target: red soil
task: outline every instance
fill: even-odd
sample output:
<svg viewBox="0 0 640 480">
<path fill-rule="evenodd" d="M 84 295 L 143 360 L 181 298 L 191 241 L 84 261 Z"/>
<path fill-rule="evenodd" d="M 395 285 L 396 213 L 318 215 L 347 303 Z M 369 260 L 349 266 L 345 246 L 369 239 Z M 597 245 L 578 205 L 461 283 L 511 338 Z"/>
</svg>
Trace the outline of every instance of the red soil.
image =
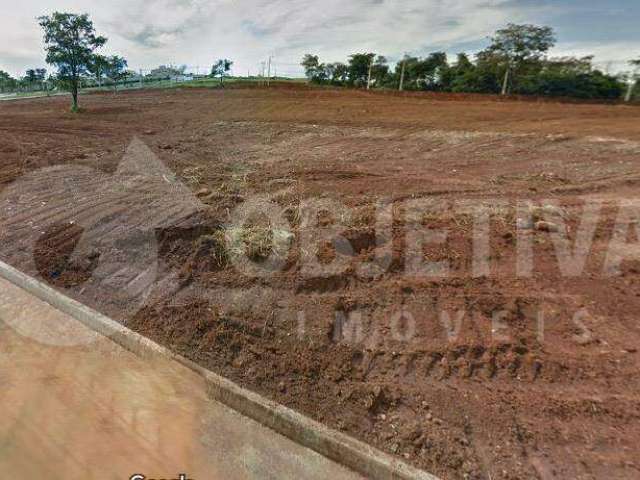
<svg viewBox="0 0 640 480">
<path fill-rule="evenodd" d="M 3 205 L 18 205 L 24 195 L 39 204 L 20 213 L 3 207 L 1 257 L 123 321 L 127 325 L 235 381 L 447 479 L 599 478 L 616 479 L 640 478 L 640 402 L 638 368 L 640 293 L 638 260 L 623 261 L 620 275 L 609 276 L 604 266 L 620 205 L 637 194 L 640 181 L 640 108 L 626 106 L 492 101 L 488 98 L 397 97 L 350 91 L 295 89 L 232 89 L 152 91 L 83 97 L 83 114 L 68 114 L 67 99 L 55 98 L 0 104 L 0 177 Z M 203 201 L 200 209 L 146 207 L 150 195 L 161 199 L 161 186 L 124 203 L 94 202 L 92 212 L 109 232 L 123 225 L 155 229 L 155 241 L 140 239 L 139 253 L 156 247 L 160 266 L 154 291 L 141 307 L 114 295 L 118 288 L 86 285 L 106 253 L 77 247 L 83 229 L 70 222 L 75 184 L 95 188 L 117 170 L 126 148 L 136 135 Z M 265 279 L 242 275 L 219 249 L 218 240 L 234 209 L 263 194 L 286 211 L 296 239 L 280 273 Z M 560 204 L 572 239 L 576 237 L 585 203 L 599 200 L 603 205 L 584 272 L 573 278 L 561 274 L 551 233 L 526 230 L 533 247 L 533 274 L 529 278 L 516 275 L 518 200 Z M 302 201 L 330 197 L 354 210 L 342 232 L 353 248 L 345 270 L 330 276 L 308 276 L 301 271 L 303 226 L 296 212 Z M 443 279 L 405 274 L 413 254 L 407 233 L 407 200 L 434 199 L 447 208 L 424 219 L 428 227 L 449 232 L 445 244 L 425 245 L 420 254 L 432 261 L 449 261 L 451 274 Z M 390 226 L 379 247 L 389 254 L 389 269 L 374 280 L 362 278 L 356 269 L 376 253 L 374 207 L 380 198 L 396 201 Z M 473 276 L 473 207 L 491 212 L 490 273 Z M 344 254 L 344 244 L 320 249 L 321 264 Z M 82 170 L 64 189 L 56 186 L 80 167 L 96 169 L 96 177 Z M 27 179 L 44 167 L 60 166 L 41 180 Z M 362 318 L 360 336 L 349 322 L 335 314 Z M 504 311 L 499 332 L 491 318 Z M 33 266 L 27 246 L 35 245 Z M 455 312 L 466 311 L 458 326 Z"/>
</svg>

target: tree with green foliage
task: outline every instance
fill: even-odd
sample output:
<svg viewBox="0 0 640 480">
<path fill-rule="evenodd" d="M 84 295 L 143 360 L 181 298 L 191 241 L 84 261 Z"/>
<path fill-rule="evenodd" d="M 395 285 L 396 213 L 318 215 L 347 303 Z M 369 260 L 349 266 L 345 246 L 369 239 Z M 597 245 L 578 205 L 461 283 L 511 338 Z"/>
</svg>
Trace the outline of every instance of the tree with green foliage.
<svg viewBox="0 0 640 480">
<path fill-rule="evenodd" d="M 623 95 L 624 85 L 618 77 L 606 74 L 593 68 L 592 61 L 592 56 L 578 58 L 572 57 L 565 57 L 540 60 L 540 68 L 533 73 L 523 76 L 515 93 L 550 96 L 559 96 L 589 99 L 601 98 L 610 99 L 617 99 Z"/>
<path fill-rule="evenodd" d="M 419 77 L 418 66 L 420 62 L 420 58 L 406 55 L 401 61 L 396 64 L 394 75 L 397 79 L 397 83 L 399 84 L 402 76 L 402 71 L 404 68 L 403 89 L 413 90 L 418 88 Z"/>
<path fill-rule="evenodd" d="M 331 63 L 324 65 L 323 66 L 324 75 L 326 78 L 326 82 L 333 84 L 337 83 L 335 80 L 335 64 Z"/>
<path fill-rule="evenodd" d="M 492 43 L 485 51 L 485 57 L 492 56 L 503 63 L 504 74 L 501 92 L 505 96 L 509 91 L 510 80 L 514 84 L 521 68 L 528 62 L 534 62 L 538 60 L 555 45 L 555 33 L 551 27 L 544 26 L 508 24 L 506 28 L 498 30 L 492 39 Z"/>
<path fill-rule="evenodd" d="M 92 57 L 88 67 L 89 73 L 91 73 L 94 77 L 98 86 L 102 87 L 102 81 L 105 76 L 105 73 L 108 66 L 108 60 L 106 56 L 98 54 L 92 55 Z"/>
<path fill-rule="evenodd" d="M 350 57 L 348 65 L 341 62 L 331 63 L 327 64 L 321 63 L 317 55 L 306 54 L 302 60 L 301 64 L 305 71 L 305 75 L 310 82 L 319 84 L 328 83 L 335 85 L 349 85 L 366 86 L 369 76 L 369 72 L 371 69 L 371 83 L 380 86 L 384 85 L 389 77 L 389 68 L 387 60 L 384 56 L 377 56 L 374 54 L 355 54 Z"/>
<path fill-rule="evenodd" d="M 460 83 L 464 82 L 464 77 L 475 71 L 475 66 L 465 53 L 459 53 L 455 64 L 449 66 L 448 62 L 440 68 L 439 77 L 440 75 L 440 86 L 442 91 L 456 91 Z"/>
<path fill-rule="evenodd" d="M 441 80 L 443 75 L 448 68 L 448 60 L 445 52 L 436 52 L 431 54 L 422 61 L 421 68 L 422 72 L 423 88 L 427 90 L 441 90 L 443 85 Z"/>
<path fill-rule="evenodd" d="M 224 80 L 225 76 L 227 76 L 230 71 L 233 64 L 232 60 L 226 59 L 218 59 L 212 67 L 211 74 L 214 77 L 220 77 L 220 84 L 224 86 Z"/>
<path fill-rule="evenodd" d="M 594 68 L 592 63 L 593 57 L 569 57 L 549 59 L 546 55 L 556 41 L 553 29 L 542 26 L 510 24 L 496 33 L 489 47 L 478 53 L 473 61 L 464 53 L 458 54 L 456 62 L 451 64 L 444 52 L 435 52 L 423 57 L 404 56 L 397 64 L 391 73 L 385 57 L 372 53 L 357 53 L 350 56 L 347 65 L 341 63 L 323 64 L 317 55 L 306 54 L 302 62 L 307 78 L 314 83 L 326 83 L 359 87 L 369 86 L 379 88 L 389 87 L 398 88 L 402 82 L 402 89 L 457 92 L 505 94 L 510 93 L 528 95 L 565 96 L 588 99 L 602 98 L 617 99 L 623 96 L 627 77 L 609 75 Z M 640 69 L 640 59 L 631 63 Z"/>
<path fill-rule="evenodd" d="M 37 73 L 36 73 L 35 69 L 27 69 L 25 73 L 24 80 L 29 83 L 35 83 L 38 79 Z"/>
<path fill-rule="evenodd" d="M 358 53 L 350 56 L 348 60 L 348 69 L 349 75 L 348 82 L 350 86 L 363 87 L 367 86 L 369 75 L 369 70 L 377 55 L 374 53 Z"/>
<path fill-rule="evenodd" d="M 349 68 L 347 64 L 340 62 L 333 63 L 334 80 L 340 82 L 341 84 L 345 84 L 348 82 L 349 74 Z"/>
<path fill-rule="evenodd" d="M 344 85 L 348 82 L 349 70 L 347 65 L 343 63 L 339 62 L 334 62 L 336 63 L 327 64 L 325 68 L 326 76 L 333 85 Z"/>
<path fill-rule="evenodd" d="M 41 89 L 45 89 L 44 83 L 46 79 L 46 75 L 47 71 L 43 68 L 37 68 L 35 69 L 30 69 L 26 70 L 25 74 L 22 78 L 20 83 L 23 85 L 24 89 L 31 91 L 36 91 Z"/>
<path fill-rule="evenodd" d="M 371 69 L 371 76 L 372 84 L 376 86 L 380 87 L 384 86 L 389 78 L 390 70 L 388 63 L 387 58 L 379 54 L 374 60 Z"/>
<path fill-rule="evenodd" d="M 442 81 L 448 69 L 447 57 L 444 52 L 435 52 L 424 58 L 407 56 L 400 62 L 396 66 L 394 84 L 397 85 L 402 74 L 403 63 L 404 61 L 404 77 L 403 88 L 410 90 L 441 90 L 445 87 Z"/>
<path fill-rule="evenodd" d="M 10 91 L 14 90 L 17 86 L 18 81 L 8 73 L 4 71 L 0 70 L 0 92 Z"/>
<path fill-rule="evenodd" d="M 305 71 L 305 75 L 309 81 L 316 83 L 320 83 L 324 82 L 327 78 L 327 69 L 325 65 L 320 63 L 318 55 L 306 54 L 303 58 L 301 65 Z"/>
<path fill-rule="evenodd" d="M 13 80 L 10 74 L 2 70 L 0 70 L 0 84 L 4 84 L 6 82 L 10 82 L 8 81 Z"/>
<path fill-rule="evenodd" d="M 106 57 L 105 61 L 106 60 L 104 72 L 105 76 L 113 83 L 114 91 L 116 95 L 117 91 L 118 82 L 124 79 L 128 74 L 127 68 L 128 64 L 125 59 L 116 55 L 112 56 Z"/>
<path fill-rule="evenodd" d="M 475 69 L 468 70 L 458 84 L 457 92 L 486 93 L 491 93 L 500 94 L 503 86 L 503 80 L 505 73 L 503 69 L 504 64 L 503 60 L 490 52 L 482 51 L 476 54 Z"/>
<path fill-rule="evenodd" d="M 48 97 L 50 94 L 51 90 L 57 88 L 58 81 L 55 75 L 52 75 L 50 72 L 46 77 L 43 83 L 44 88 L 47 95 Z"/>
<path fill-rule="evenodd" d="M 640 58 L 629 61 L 629 64 L 633 69 L 632 77 L 636 78 L 639 76 L 640 72 Z"/>
<path fill-rule="evenodd" d="M 47 54 L 46 59 L 47 63 L 57 66 L 58 72 L 58 77 L 69 86 L 72 96 L 72 111 L 78 111 L 78 95 L 80 80 L 82 76 L 88 73 L 96 50 L 106 44 L 107 38 L 97 35 L 92 22 L 87 14 L 76 14 L 55 12 L 51 15 L 38 17 L 39 23 L 44 31 L 44 41 Z"/>
</svg>

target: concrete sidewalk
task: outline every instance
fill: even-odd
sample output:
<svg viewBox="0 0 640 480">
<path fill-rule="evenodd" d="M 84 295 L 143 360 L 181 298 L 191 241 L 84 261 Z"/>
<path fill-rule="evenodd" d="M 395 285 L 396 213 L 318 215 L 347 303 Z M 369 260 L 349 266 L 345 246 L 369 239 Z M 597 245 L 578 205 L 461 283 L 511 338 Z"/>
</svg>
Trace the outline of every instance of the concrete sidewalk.
<svg viewBox="0 0 640 480">
<path fill-rule="evenodd" d="M 0 470 L 4 478 L 29 479 L 104 479 L 125 480 L 137 473 L 153 478 L 176 478 L 183 472 L 191 479 L 355 479 L 361 477 L 322 456 L 207 398 L 204 379 L 175 362 L 164 360 L 142 360 L 109 340 L 87 331 L 88 344 L 80 347 L 45 346 L 19 334 L 5 323 L 29 322 L 37 317 L 68 324 L 74 320 L 5 280 L 0 279 Z M 87 328 L 78 323 L 78 331 Z"/>
<path fill-rule="evenodd" d="M 48 95 L 44 94 L 40 95 L 22 96 L 3 96 L 5 97 L 0 96 L 0 102 L 3 101 L 7 102 L 21 100 L 35 99 L 44 98 L 48 98 L 60 96 L 66 96 L 71 94 L 64 92 L 66 93 L 53 93 Z"/>
</svg>

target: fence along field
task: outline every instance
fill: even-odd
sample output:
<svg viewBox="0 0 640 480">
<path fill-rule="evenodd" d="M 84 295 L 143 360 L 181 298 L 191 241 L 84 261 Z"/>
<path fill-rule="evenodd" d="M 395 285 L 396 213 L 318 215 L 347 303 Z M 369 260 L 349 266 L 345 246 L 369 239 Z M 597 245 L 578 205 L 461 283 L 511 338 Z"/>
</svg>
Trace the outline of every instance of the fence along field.
<svg viewBox="0 0 640 480">
<path fill-rule="evenodd" d="M 270 56 L 258 66 L 254 77 L 248 72 L 246 78 L 258 79 L 268 85 L 271 79 L 277 79 L 279 67 L 281 77 L 288 78 L 305 76 L 311 83 L 347 87 L 466 93 L 508 94 L 633 101 L 638 97 L 637 79 L 640 59 L 594 61 L 594 56 L 574 57 L 553 57 L 548 54 L 557 41 L 552 27 L 510 24 L 495 33 L 488 47 L 475 54 L 475 60 L 465 53 L 459 53 L 455 62 L 451 62 L 445 52 L 434 52 L 423 58 L 406 54 L 397 60 L 393 71 L 385 55 L 364 52 L 351 54 L 347 62 L 321 63 L 318 55 L 306 54 L 299 65 L 291 62 L 277 62 Z M 153 69 L 129 69 L 126 59 L 114 55 L 105 56 L 97 52 L 108 40 L 104 37 L 97 37 L 101 41 L 86 52 L 77 46 L 83 60 L 78 64 L 77 71 L 69 74 L 65 58 L 48 58 L 55 69 L 50 73 L 44 68 L 29 68 L 23 77 L 17 79 L 0 70 L 0 93 L 3 97 L 16 96 L 48 95 L 71 89 L 101 90 L 107 88 L 156 88 L 185 84 L 196 86 L 221 86 L 232 70 L 233 60 L 219 59 L 211 66 L 163 65 Z M 56 12 L 46 24 L 43 16 L 39 21 L 45 30 L 54 21 L 66 21 L 65 27 L 78 29 L 85 22 L 87 39 L 94 35 L 93 25 L 88 16 L 72 16 Z M 69 42 L 60 34 L 58 39 L 46 38 L 49 52 L 56 49 L 56 42 Z M 68 23 L 73 18 L 76 24 Z"/>
</svg>

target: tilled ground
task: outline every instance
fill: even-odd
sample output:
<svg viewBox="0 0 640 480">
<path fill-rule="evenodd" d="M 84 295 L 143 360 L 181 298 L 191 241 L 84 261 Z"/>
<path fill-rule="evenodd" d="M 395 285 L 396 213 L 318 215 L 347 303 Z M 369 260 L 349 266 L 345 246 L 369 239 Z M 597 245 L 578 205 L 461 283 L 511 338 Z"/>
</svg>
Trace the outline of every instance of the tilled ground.
<svg viewBox="0 0 640 480">
<path fill-rule="evenodd" d="M 246 386 L 447 479 L 550 478 L 640 478 L 638 364 L 640 294 L 637 237 L 624 231 L 639 218 L 633 203 L 640 181 L 640 110 L 636 107 L 500 101 L 478 98 L 405 97 L 301 88 L 297 89 L 147 92 L 84 97 L 85 113 L 68 115 L 65 98 L 0 104 L 1 257 L 112 316 L 145 335 Z M 238 227 L 238 210 L 257 203 L 278 209 L 286 224 L 266 234 L 260 219 Z M 229 238 L 239 238 L 254 266 L 264 266 L 278 238 L 287 247 L 277 262 L 277 274 L 250 275 Z M 591 221 L 594 229 L 584 267 L 558 260 L 557 252 L 572 247 Z M 411 270 L 419 261 L 446 262 L 447 276 Z M 488 217 L 486 249 L 473 238 L 483 214 Z M 445 242 L 414 240 L 428 228 L 448 234 Z M 307 218 L 301 204 L 325 202 L 319 216 Z M 523 244 L 532 248 L 530 275 L 519 261 Z M 318 237 L 335 224 L 343 239 L 335 242 Z M 565 246 L 553 230 L 566 227 L 571 242 Z M 412 224 L 411 207 L 425 214 Z M 616 256 L 625 258 L 614 273 Z"/>
</svg>

